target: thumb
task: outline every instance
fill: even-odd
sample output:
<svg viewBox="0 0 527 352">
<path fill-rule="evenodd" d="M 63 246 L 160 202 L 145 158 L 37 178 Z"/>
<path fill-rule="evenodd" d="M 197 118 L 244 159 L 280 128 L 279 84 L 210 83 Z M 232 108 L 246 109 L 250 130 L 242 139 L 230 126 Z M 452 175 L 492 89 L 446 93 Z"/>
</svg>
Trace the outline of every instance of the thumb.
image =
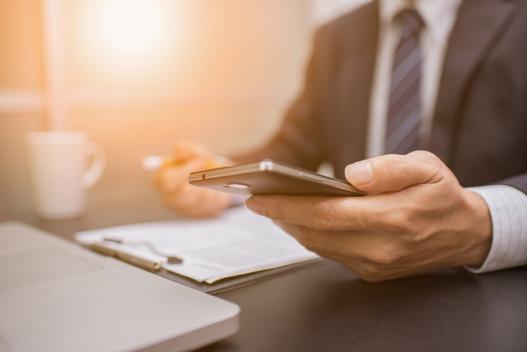
<svg viewBox="0 0 527 352">
<path fill-rule="evenodd" d="M 377 193 L 398 191 L 418 184 L 433 183 L 439 182 L 443 178 L 442 171 L 444 165 L 434 154 L 427 152 L 419 151 L 404 155 L 385 155 L 361 161 L 348 165 L 345 170 L 346 179 L 355 187 L 360 190 L 369 193 Z"/>
</svg>

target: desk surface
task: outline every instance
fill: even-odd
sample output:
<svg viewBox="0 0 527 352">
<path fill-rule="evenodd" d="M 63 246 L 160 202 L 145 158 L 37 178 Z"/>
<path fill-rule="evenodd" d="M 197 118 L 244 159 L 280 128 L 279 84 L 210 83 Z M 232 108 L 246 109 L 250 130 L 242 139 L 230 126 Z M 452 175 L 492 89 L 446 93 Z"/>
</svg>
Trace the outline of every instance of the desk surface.
<svg viewBox="0 0 527 352">
<path fill-rule="evenodd" d="M 241 306 L 241 329 L 238 335 L 205 348 L 201 352 L 226 351 L 469 351 L 527 351 L 527 268 L 523 268 L 476 276 L 462 270 L 456 270 L 383 283 L 371 284 L 359 280 L 350 272 L 336 263 L 325 261 L 320 264 L 218 295 Z M 159 220 L 167 217 L 168 213 L 129 208 L 121 211 L 102 209 L 96 213 L 87 214 L 83 219 L 60 222 L 45 222 L 28 219 L 33 225 L 70 240 L 75 231 L 134 222 Z"/>
</svg>

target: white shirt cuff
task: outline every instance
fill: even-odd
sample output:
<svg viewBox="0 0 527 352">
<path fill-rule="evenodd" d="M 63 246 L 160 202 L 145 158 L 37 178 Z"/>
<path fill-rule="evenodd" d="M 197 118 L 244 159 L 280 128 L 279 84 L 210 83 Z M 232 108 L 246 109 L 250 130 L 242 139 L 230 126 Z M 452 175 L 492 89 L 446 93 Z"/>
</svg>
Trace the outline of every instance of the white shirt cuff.
<svg viewBox="0 0 527 352">
<path fill-rule="evenodd" d="M 483 265 L 479 268 L 465 268 L 474 273 L 483 273 L 527 264 L 527 195 L 513 187 L 502 185 L 489 186 L 468 188 L 467 190 L 477 193 L 485 200 L 489 208 L 492 222 L 492 242 L 490 251 Z"/>
<path fill-rule="evenodd" d="M 231 206 L 234 207 L 243 205 L 245 202 L 249 197 L 248 195 L 236 194 L 232 194 L 231 197 Z"/>
</svg>

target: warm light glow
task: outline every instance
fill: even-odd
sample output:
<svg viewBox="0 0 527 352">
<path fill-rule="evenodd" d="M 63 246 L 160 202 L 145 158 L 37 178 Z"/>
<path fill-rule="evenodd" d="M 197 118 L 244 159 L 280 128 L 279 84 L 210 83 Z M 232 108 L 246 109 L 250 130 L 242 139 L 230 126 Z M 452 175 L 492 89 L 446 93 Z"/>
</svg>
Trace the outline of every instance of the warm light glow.
<svg viewBox="0 0 527 352">
<path fill-rule="evenodd" d="M 107 49 L 119 55 L 140 55 L 156 49 L 161 44 L 164 32 L 163 13 L 163 9 L 160 5 L 160 1 L 154 0 L 109 0 L 104 8 L 102 7 L 98 27 L 100 38 L 106 45 Z"/>
<path fill-rule="evenodd" d="M 107 83 L 118 82 L 124 83 L 128 78 L 141 80 L 147 77 L 152 77 L 166 69 L 167 65 L 177 62 L 182 49 L 185 45 L 184 40 L 188 34 L 183 1 L 175 0 L 81 0 L 73 2 L 68 2 L 71 15 L 69 19 L 73 28 L 71 47 L 75 54 L 74 63 L 78 71 L 89 80 L 96 77 L 103 77 Z"/>
</svg>

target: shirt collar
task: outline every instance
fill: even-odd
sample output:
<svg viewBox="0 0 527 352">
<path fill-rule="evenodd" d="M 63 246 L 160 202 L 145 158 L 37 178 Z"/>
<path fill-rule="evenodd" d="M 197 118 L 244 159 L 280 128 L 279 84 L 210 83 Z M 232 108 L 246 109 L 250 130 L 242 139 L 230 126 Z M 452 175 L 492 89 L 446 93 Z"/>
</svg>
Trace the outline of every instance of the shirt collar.
<svg viewBox="0 0 527 352">
<path fill-rule="evenodd" d="M 430 35 L 433 40 L 442 41 L 448 35 L 457 16 L 457 13 L 462 0 L 380 0 L 380 15 L 382 26 L 389 27 L 394 17 L 403 9 L 412 5 L 412 2 L 422 17 L 425 24 L 425 29 Z"/>
</svg>

